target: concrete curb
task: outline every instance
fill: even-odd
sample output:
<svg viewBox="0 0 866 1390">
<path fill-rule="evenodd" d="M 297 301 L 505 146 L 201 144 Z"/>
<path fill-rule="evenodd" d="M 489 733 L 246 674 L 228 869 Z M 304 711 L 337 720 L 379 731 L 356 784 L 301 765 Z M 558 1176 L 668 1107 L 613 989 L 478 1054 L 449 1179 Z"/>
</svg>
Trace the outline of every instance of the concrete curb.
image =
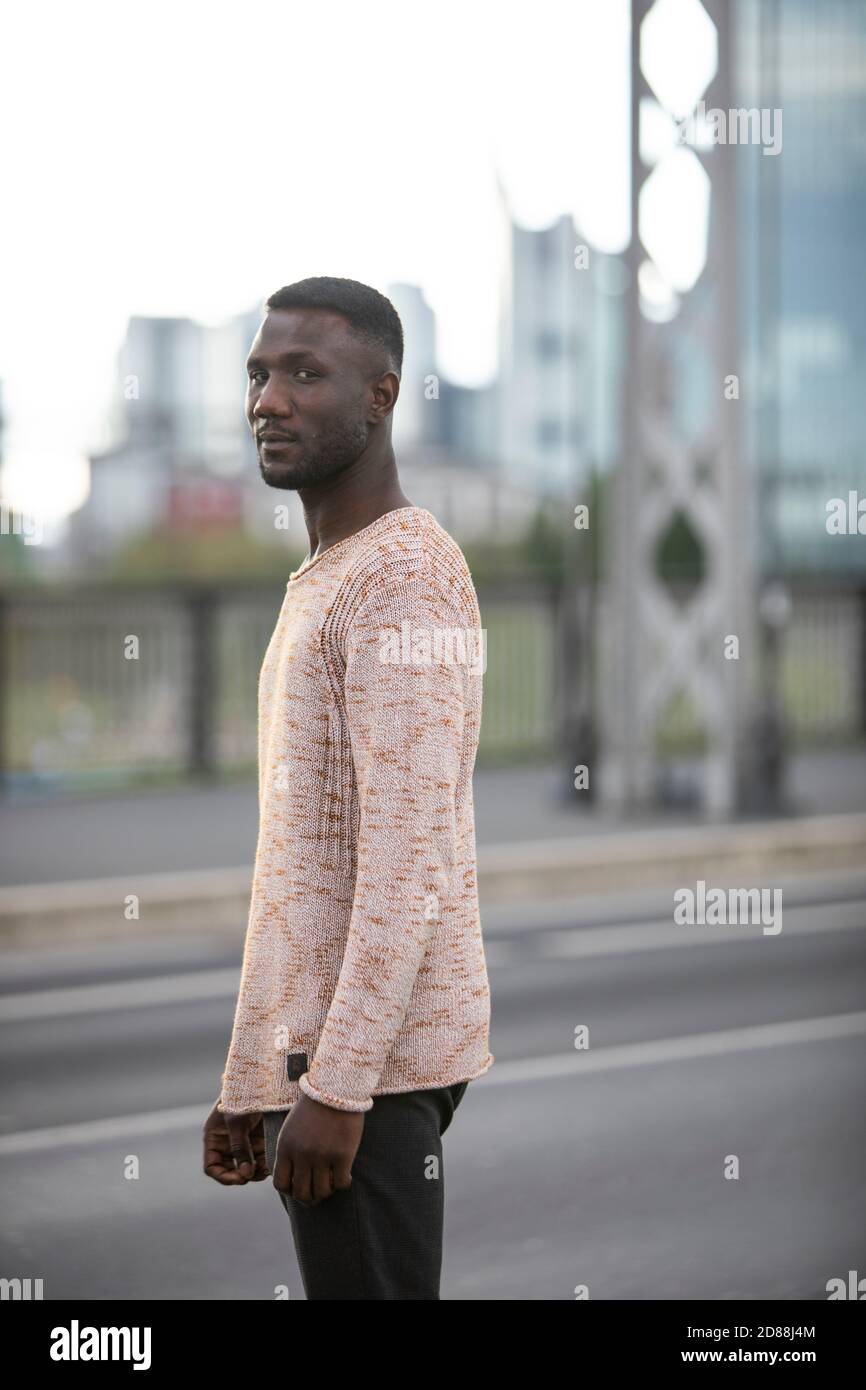
<svg viewBox="0 0 866 1390">
<path fill-rule="evenodd" d="M 521 842 L 478 847 L 478 876 L 482 915 L 485 904 L 546 900 L 593 891 L 614 891 L 697 881 L 746 887 L 771 886 L 773 876 L 859 869 L 866 867 L 866 813 L 792 820 L 657 830 L 634 830 L 537 842 Z M 0 949 L 152 934 L 207 930 L 241 938 L 248 916 L 253 866 L 239 868 L 140 875 L 60 883 L 0 888 Z M 138 895 L 140 916 L 128 921 L 124 914 L 129 895 Z"/>
<path fill-rule="evenodd" d="M 767 886 L 767 876 L 864 868 L 866 864 L 866 814 L 860 813 L 763 822 L 681 827 L 674 829 L 635 831 L 522 844 L 490 846 L 479 850 L 479 883 L 483 901 L 496 902 L 535 897 L 549 898 L 596 889 L 618 890 L 693 881 L 726 878 L 736 886 Z"/>
</svg>

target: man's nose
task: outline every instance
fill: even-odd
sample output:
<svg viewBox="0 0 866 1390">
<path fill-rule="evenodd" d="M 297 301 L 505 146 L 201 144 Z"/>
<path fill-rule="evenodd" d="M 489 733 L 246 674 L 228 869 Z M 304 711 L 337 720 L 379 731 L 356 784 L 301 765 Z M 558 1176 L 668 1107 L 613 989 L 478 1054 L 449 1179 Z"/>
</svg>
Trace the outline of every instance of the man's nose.
<svg viewBox="0 0 866 1390">
<path fill-rule="evenodd" d="M 270 417 L 287 417 L 292 415 L 293 409 L 290 394 L 279 386 L 270 378 L 264 385 L 253 407 L 253 412 L 256 417 L 262 419 Z"/>
</svg>

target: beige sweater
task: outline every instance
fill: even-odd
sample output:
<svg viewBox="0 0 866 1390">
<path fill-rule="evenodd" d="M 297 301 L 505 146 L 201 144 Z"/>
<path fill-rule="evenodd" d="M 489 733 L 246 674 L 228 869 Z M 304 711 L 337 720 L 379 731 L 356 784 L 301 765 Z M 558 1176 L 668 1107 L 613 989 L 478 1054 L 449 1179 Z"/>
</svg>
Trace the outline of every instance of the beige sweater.
<svg viewBox="0 0 866 1390">
<path fill-rule="evenodd" d="M 495 1060 L 488 1050 L 490 997 L 477 894 L 472 775 L 479 734 L 485 649 L 476 594 L 462 551 L 428 510 L 410 505 L 392 511 L 303 564 L 291 577 L 261 671 L 259 686 L 259 835 L 239 996 L 219 1105 L 224 1112 L 243 1113 L 289 1108 L 300 1092 L 337 1109 L 366 1111 L 376 1095 L 447 1085 L 481 1076 Z"/>
</svg>

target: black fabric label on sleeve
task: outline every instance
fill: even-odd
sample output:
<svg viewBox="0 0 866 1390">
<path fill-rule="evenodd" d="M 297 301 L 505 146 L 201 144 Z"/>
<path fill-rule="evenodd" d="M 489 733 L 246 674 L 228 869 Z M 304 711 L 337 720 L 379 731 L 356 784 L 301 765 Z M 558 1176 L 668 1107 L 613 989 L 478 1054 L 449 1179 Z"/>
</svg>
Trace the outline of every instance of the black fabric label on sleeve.
<svg viewBox="0 0 866 1390">
<path fill-rule="evenodd" d="M 303 1073 L 308 1070 L 308 1061 L 306 1052 L 292 1054 L 287 1054 L 286 1061 L 286 1066 L 287 1078 L 292 1081 L 297 1081 Z"/>
</svg>

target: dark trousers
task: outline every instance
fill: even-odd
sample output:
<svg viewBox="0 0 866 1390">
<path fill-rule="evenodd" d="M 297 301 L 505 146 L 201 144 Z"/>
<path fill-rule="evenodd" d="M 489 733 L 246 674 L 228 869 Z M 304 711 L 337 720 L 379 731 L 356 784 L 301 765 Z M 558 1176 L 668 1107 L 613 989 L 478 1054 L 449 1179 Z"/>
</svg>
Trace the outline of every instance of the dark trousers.
<svg viewBox="0 0 866 1390">
<path fill-rule="evenodd" d="M 450 1086 L 374 1097 L 373 1107 L 366 1112 L 362 1139 L 352 1166 L 352 1185 L 307 1208 L 290 1196 L 279 1194 L 290 1218 L 295 1247 L 307 1299 L 362 1300 L 376 1299 L 439 1300 L 444 1212 L 443 1136 L 469 1083 L 465 1081 Z M 267 1160 L 273 1174 L 278 1136 L 289 1110 L 263 1113 Z"/>
</svg>

